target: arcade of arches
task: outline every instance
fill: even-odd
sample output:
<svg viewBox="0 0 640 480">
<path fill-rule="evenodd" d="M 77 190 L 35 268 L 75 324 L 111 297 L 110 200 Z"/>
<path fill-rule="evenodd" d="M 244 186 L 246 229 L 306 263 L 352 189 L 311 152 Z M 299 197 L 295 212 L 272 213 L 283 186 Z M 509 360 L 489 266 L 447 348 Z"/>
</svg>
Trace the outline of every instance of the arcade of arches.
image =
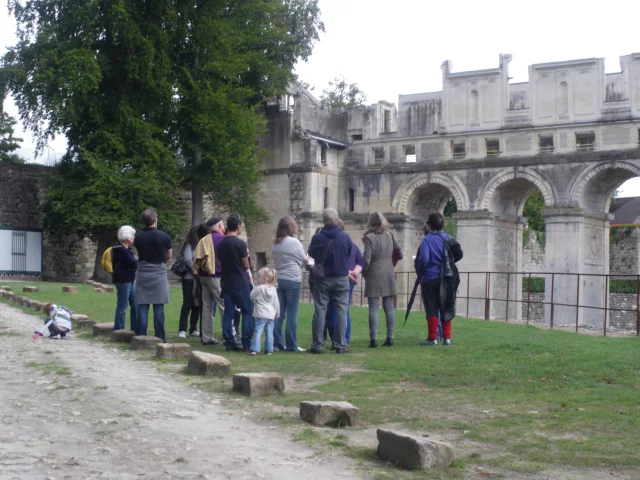
<svg viewBox="0 0 640 480">
<path fill-rule="evenodd" d="M 480 298 L 469 302 L 469 316 L 485 316 L 484 296 L 487 290 L 492 298 L 517 300 L 522 298 L 522 277 L 505 273 L 523 272 L 523 230 L 526 220 L 523 216 L 524 205 L 533 192 L 540 191 L 545 207 L 543 213 L 546 226 L 546 271 L 560 274 L 545 282 L 547 302 L 553 294 L 555 304 L 575 305 L 577 297 L 581 306 L 604 307 L 604 277 L 582 275 L 578 286 L 576 274 L 609 274 L 609 253 L 610 199 L 617 188 L 627 180 L 640 175 L 640 160 L 554 165 L 554 171 L 547 166 L 515 167 L 469 171 L 416 174 L 399 188 L 393 200 L 394 211 L 407 217 L 404 249 L 415 252 L 421 237 L 420 229 L 428 212 L 438 210 L 442 212 L 450 197 L 456 200 L 457 212 L 453 215 L 457 225 L 457 236 L 466 254 L 459 266 L 463 272 L 493 272 L 489 286 L 485 274 L 470 275 L 469 296 Z M 505 302 L 496 301 L 491 304 L 490 317 L 521 318 L 521 307 L 512 301 L 505 312 Z M 576 307 L 555 305 L 554 322 L 558 324 L 576 323 Z M 578 320 L 580 324 L 601 325 L 603 311 L 581 307 Z M 467 295 L 467 277 L 463 275 L 460 291 Z"/>
</svg>

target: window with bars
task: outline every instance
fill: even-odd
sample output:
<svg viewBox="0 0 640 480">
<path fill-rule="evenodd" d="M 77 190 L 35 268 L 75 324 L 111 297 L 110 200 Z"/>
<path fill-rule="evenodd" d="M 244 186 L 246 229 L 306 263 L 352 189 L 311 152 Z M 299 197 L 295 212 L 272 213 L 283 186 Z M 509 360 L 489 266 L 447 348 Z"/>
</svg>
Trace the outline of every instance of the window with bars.
<svg viewBox="0 0 640 480">
<path fill-rule="evenodd" d="M 12 271 L 23 272 L 27 271 L 27 231 L 14 231 L 12 233 Z"/>
</svg>

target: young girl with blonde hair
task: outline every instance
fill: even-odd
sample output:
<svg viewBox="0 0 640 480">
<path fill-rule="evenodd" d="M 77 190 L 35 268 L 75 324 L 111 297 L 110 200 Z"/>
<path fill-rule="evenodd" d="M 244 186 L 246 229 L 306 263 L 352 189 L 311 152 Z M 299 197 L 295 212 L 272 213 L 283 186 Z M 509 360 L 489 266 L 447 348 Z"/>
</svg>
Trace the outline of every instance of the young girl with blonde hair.
<svg viewBox="0 0 640 480">
<path fill-rule="evenodd" d="M 274 325 L 275 321 L 280 316 L 280 307 L 276 288 L 277 280 L 277 273 L 275 269 L 264 267 L 258 271 L 258 279 L 259 285 L 256 285 L 251 292 L 250 297 L 253 302 L 254 331 L 250 349 L 250 355 L 257 355 L 261 349 L 261 343 L 262 331 L 264 330 L 266 335 L 265 344 L 265 355 L 271 355 L 274 349 L 273 340 Z"/>
</svg>

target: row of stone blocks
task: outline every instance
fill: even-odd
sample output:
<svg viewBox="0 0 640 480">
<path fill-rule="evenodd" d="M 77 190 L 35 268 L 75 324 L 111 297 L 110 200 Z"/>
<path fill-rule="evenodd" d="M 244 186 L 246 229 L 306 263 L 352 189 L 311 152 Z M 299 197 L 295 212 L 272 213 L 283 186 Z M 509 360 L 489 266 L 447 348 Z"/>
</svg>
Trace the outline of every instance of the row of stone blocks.
<svg viewBox="0 0 640 480">
<path fill-rule="evenodd" d="M 188 358 L 188 374 L 212 377 L 224 377 L 230 375 L 231 363 L 225 357 L 198 351 L 192 352 L 189 344 L 166 344 L 156 337 L 146 336 L 136 336 L 133 331 L 125 330 L 113 331 L 113 323 L 106 323 L 93 325 L 93 334 L 98 335 L 111 334 L 111 342 L 130 342 L 132 350 L 146 350 L 155 349 L 157 358 L 180 359 Z M 391 462 L 398 467 L 429 469 L 450 466 L 455 457 L 452 446 L 448 443 L 404 434 L 380 428 L 377 432 L 378 445 L 377 453 L 380 458 Z M 300 405 L 299 415 L 301 420 L 316 426 L 343 426 L 356 427 L 360 425 L 360 410 L 349 402 L 321 401 L 302 401 Z M 284 380 L 277 373 L 240 373 L 232 376 L 233 392 L 249 396 L 282 395 L 285 390 Z"/>
</svg>

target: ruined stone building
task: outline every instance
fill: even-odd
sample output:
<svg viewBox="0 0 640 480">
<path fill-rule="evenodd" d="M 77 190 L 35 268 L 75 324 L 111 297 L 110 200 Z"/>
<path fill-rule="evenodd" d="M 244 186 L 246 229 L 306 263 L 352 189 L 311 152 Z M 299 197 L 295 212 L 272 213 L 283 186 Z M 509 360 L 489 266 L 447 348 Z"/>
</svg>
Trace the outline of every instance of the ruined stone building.
<svg viewBox="0 0 640 480">
<path fill-rule="evenodd" d="M 497 68 L 455 73 L 449 60 L 442 64 L 442 91 L 399 96 L 398 106 L 385 102 L 349 109 L 329 109 L 301 87 L 292 87 L 288 95 L 267 105 L 268 130 L 260 144 L 269 152 L 263 163 L 266 175 L 262 187 L 262 201 L 273 221 L 286 214 L 294 215 L 301 227 L 301 239 L 307 243 L 320 222 L 321 210 L 328 206 L 337 207 L 354 241 L 360 239 L 369 212 L 385 212 L 406 252 L 415 252 L 421 238 L 420 228 L 430 210 L 442 210 L 451 196 L 457 203 L 457 234 L 466 254 L 459 268 L 466 272 L 520 272 L 523 267 L 523 207 L 531 192 L 541 191 L 546 207 L 545 271 L 558 273 L 609 274 L 609 204 L 612 193 L 627 179 L 640 175 L 640 53 L 620 57 L 621 72 L 606 75 L 602 57 L 531 65 L 527 83 L 509 83 L 510 55 L 500 55 Z M 586 276 L 545 283 L 549 299 L 553 295 L 557 303 L 575 303 L 577 295 L 582 305 L 603 306 L 603 278 Z M 482 275 L 474 276 L 468 288 L 471 296 L 482 297 L 487 290 L 494 298 L 521 298 L 521 283 L 505 275 L 494 275 L 489 286 Z M 250 244 L 259 264 L 271 262 L 270 249 L 274 225 L 254 234 Z M 576 308 L 557 306 L 555 322 L 574 321 Z M 520 316 L 514 304 L 513 313 L 505 311 L 505 303 L 493 302 L 492 316 Z M 581 309 L 579 323 L 595 322 L 596 310 Z M 484 313 L 484 301 L 470 302 L 469 315 Z M 411 271 L 410 254 L 398 270 Z M 462 292 L 468 289 L 463 276 Z"/>
</svg>

